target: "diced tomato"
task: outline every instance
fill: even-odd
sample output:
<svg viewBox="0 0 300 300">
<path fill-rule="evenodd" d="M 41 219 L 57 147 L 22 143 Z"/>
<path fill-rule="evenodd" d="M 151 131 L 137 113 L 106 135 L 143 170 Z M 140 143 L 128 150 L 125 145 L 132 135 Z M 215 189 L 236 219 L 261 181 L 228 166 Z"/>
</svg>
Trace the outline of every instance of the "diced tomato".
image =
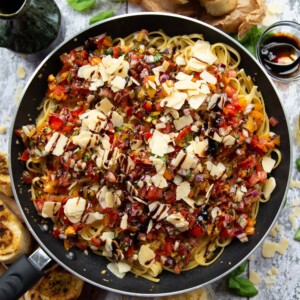
<svg viewBox="0 0 300 300">
<path fill-rule="evenodd" d="M 154 186 L 150 186 L 145 197 L 146 199 L 150 201 L 154 201 L 162 198 L 163 197 L 163 193 L 162 189 L 157 188 Z"/>
<path fill-rule="evenodd" d="M 236 115 L 238 111 L 236 107 L 237 106 L 235 106 L 231 104 L 227 104 L 223 109 L 223 111 L 226 115 L 230 115 L 234 116 Z"/>
<path fill-rule="evenodd" d="M 202 230 L 201 226 L 198 225 L 194 226 L 194 227 L 191 232 L 194 237 L 198 237 L 203 235 L 204 233 L 203 228 Z"/>
<path fill-rule="evenodd" d="M 26 151 L 25 149 L 20 158 L 22 161 L 27 161 L 29 158 L 29 152 L 27 148 Z"/>
<path fill-rule="evenodd" d="M 172 191 L 167 191 L 164 196 L 165 200 L 165 201 L 167 204 L 171 204 L 175 202 L 176 200 L 176 193 Z"/>
<path fill-rule="evenodd" d="M 271 126 L 275 127 L 279 122 L 275 117 L 271 117 L 270 116 L 269 121 L 271 125 Z"/>
<path fill-rule="evenodd" d="M 148 112 L 152 112 L 153 108 L 152 102 L 151 101 L 147 101 L 143 104 L 143 108 Z"/>
<path fill-rule="evenodd" d="M 44 205 L 44 201 L 43 201 L 40 199 L 36 199 L 34 200 L 35 204 L 35 205 L 40 212 L 42 211 Z"/>
<path fill-rule="evenodd" d="M 59 115 L 55 114 L 50 114 L 49 117 L 49 125 L 53 130 L 58 131 L 62 130 L 63 126 L 64 126 L 64 122 Z"/>
<path fill-rule="evenodd" d="M 224 88 L 224 92 L 226 93 L 229 98 L 235 98 L 236 94 L 236 90 L 232 87 L 229 85 L 228 85 Z"/>
<path fill-rule="evenodd" d="M 98 239 L 94 237 L 92 237 L 91 240 L 92 244 L 97 247 L 99 247 L 101 244 L 101 240 Z"/>
<path fill-rule="evenodd" d="M 174 125 L 170 123 L 166 123 L 165 126 L 165 128 L 162 128 L 160 131 L 165 134 L 167 134 L 173 131 L 174 126 L 172 126 Z"/>
<path fill-rule="evenodd" d="M 175 139 L 175 141 L 177 144 L 184 141 L 186 137 L 191 131 L 191 126 L 187 126 L 181 130 Z"/>
<path fill-rule="evenodd" d="M 115 46 L 114 48 L 113 46 L 113 58 L 118 58 L 120 55 L 121 50 L 119 46 Z"/>
<path fill-rule="evenodd" d="M 125 109 L 125 114 L 126 112 L 127 117 L 131 117 L 133 113 L 133 107 L 131 106 L 128 107 L 128 105 Z"/>
<path fill-rule="evenodd" d="M 265 183 L 267 178 L 267 173 L 265 171 L 261 170 L 262 171 L 257 171 L 257 177 L 259 182 L 261 183 Z"/>
<path fill-rule="evenodd" d="M 227 77 L 230 78 L 236 78 L 237 76 L 237 72 L 234 70 L 233 69 L 229 69 L 227 72 Z"/>
<path fill-rule="evenodd" d="M 145 139 L 148 140 L 152 137 L 153 134 L 149 132 L 146 132 L 144 135 Z"/>
<path fill-rule="evenodd" d="M 71 112 L 71 113 L 73 117 L 78 117 L 84 112 L 83 108 L 79 108 Z"/>
<path fill-rule="evenodd" d="M 55 237 L 58 237 L 60 235 L 60 231 L 57 229 L 56 229 L 52 231 L 52 235 Z"/>
<path fill-rule="evenodd" d="M 172 250 L 172 244 L 170 242 L 166 241 L 165 240 L 164 251 L 166 256 L 169 256 L 171 254 Z"/>
<path fill-rule="evenodd" d="M 36 174 L 33 173 L 27 170 L 25 170 L 24 172 L 23 170 L 22 178 L 23 182 L 27 184 L 31 184 L 33 179 L 36 177 Z"/>
<path fill-rule="evenodd" d="M 223 228 L 221 231 L 220 236 L 223 237 L 235 237 L 235 229 L 233 228 Z"/>
<path fill-rule="evenodd" d="M 127 253 L 127 257 L 132 257 L 134 254 L 134 247 L 131 245 L 128 249 L 126 255 Z"/>
</svg>

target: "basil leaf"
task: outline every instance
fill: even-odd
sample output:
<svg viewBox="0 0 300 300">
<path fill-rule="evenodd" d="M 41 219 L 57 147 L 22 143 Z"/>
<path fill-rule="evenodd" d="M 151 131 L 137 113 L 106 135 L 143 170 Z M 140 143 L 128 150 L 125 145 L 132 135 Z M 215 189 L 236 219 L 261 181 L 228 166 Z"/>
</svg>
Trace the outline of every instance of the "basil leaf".
<svg viewBox="0 0 300 300">
<path fill-rule="evenodd" d="M 232 277 L 229 279 L 229 283 L 228 287 L 236 294 L 240 296 L 249 297 L 253 297 L 257 295 L 258 294 L 258 290 L 255 287 L 253 283 L 246 278 L 242 277 Z"/>
<path fill-rule="evenodd" d="M 296 241 L 300 241 L 300 227 L 299 227 L 296 232 L 294 236 L 294 238 Z"/>
<path fill-rule="evenodd" d="M 78 11 L 83 11 L 87 9 L 92 7 L 95 4 L 96 0 L 67 0 L 68 4 L 74 9 Z"/>
<path fill-rule="evenodd" d="M 245 47 L 256 57 L 256 49 L 257 43 L 264 29 L 257 26 L 257 25 L 253 25 L 242 37 L 238 38 L 237 36 L 233 37 Z"/>
<path fill-rule="evenodd" d="M 245 272 L 247 266 L 247 262 L 246 261 L 244 262 L 238 267 L 233 271 L 230 273 L 230 277 L 235 277 L 239 275 L 240 275 Z"/>
<path fill-rule="evenodd" d="M 300 171 L 300 158 L 297 158 L 296 161 L 296 166 L 298 171 Z"/>
<path fill-rule="evenodd" d="M 114 11 L 111 9 L 103 12 L 100 12 L 100 13 L 94 16 L 89 20 L 89 24 L 92 24 L 111 17 L 114 15 Z"/>
</svg>

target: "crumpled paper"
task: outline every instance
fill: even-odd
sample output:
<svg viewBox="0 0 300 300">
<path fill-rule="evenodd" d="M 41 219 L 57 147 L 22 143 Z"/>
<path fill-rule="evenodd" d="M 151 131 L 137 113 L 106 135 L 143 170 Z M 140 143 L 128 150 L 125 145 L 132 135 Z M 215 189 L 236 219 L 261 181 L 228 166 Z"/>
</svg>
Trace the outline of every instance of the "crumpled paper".
<svg viewBox="0 0 300 300">
<path fill-rule="evenodd" d="M 208 14 L 205 9 L 201 6 L 199 1 L 191 0 L 129 0 L 129 2 L 142 5 L 147 11 L 157 11 L 170 12 L 193 17 L 215 26 L 228 33 L 237 33 L 240 38 L 244 33 L 254 25 L 260 24 L 266 14 L 266 5 L 264 0 L 238 0 L 236 8 L 230 13 L 220 17 L 214 17 Z"/>
</svg>

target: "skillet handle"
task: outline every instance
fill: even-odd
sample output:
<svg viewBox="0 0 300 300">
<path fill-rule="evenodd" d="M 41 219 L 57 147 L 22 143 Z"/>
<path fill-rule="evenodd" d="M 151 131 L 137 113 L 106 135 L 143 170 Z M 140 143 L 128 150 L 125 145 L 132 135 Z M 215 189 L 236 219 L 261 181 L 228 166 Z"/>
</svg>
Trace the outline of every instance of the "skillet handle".
<svg viewBox="0 0 300 300">
<path fill-rule="evenodd" d="M 42 270 L 51 260 L 40 247 L 38 250 L 33 253 L 30 257 L 24 255 L 9 267 L 9 268 L 0 278 L 0 299 L 11 300 L 15 300 L 22 296 L 26 291 L 30 288 L 44 275 Z M 41 259 L 40 255 L 41 251 L 47 256 Z"/>
</svg>

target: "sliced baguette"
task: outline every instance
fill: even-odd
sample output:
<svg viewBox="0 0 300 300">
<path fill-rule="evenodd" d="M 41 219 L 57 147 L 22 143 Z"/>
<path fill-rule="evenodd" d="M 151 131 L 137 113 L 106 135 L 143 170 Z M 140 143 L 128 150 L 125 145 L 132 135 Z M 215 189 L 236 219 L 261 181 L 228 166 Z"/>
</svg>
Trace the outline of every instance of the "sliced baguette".
<svg viewBox="0 0 300 300">
<path fill-rule="evenodd" d="M 11 183 L 8 168 L 8 163 L 7 156 L 4 152 L 0 152 L 0 192 L 1 192 L 7 196 L 10 197 L 13 195 L 11 187 Z"/>
<path fill-rule="evenodd" d="M 81 294 L 84 282 L 58 265 L 56 263 L 52 268 L 48 270 L 43 278 L 32 288 L 26 292 L 24 296 L 25 300 L 74 300 L 78 298 Z"/>
<path fill-rule="evenodd" d="M 30 251 L 31 243 L 31 236 L 29 232 L 23 225 L 19 219 L 17 218 L 15 214 L 11 212 L 7 205 L 0 199 L 0 262 L 9 264 L 13 262 L 17 259 L 22 255 Z"/>
</svg>

